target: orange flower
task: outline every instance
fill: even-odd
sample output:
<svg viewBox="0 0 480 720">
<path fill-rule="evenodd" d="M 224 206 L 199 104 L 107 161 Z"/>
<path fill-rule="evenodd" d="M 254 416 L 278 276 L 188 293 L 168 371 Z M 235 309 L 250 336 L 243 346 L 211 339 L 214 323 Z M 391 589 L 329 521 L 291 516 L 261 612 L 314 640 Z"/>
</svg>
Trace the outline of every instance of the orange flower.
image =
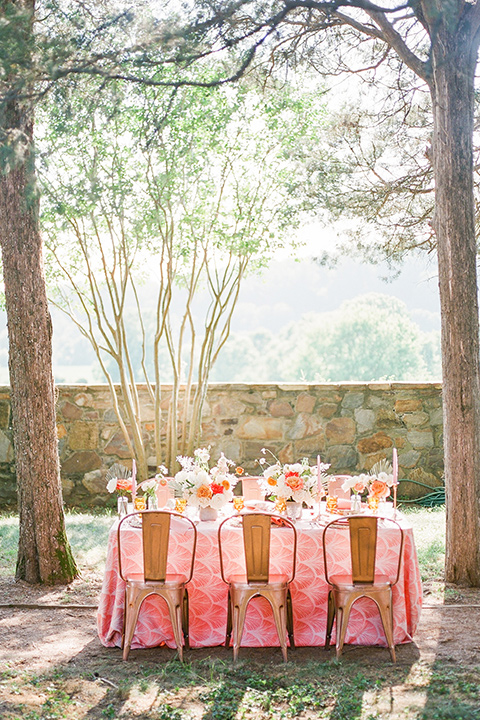
<svg viewBox="0 0 480 720">
<path fill-rule="evenodd" d="M 202 498 L 211 499 L 213 494 L 212 490 L 211 489 L 208 485 L 205 484 L 200 486 L 197 490 L 197 496 L 198 498 Z"/>
<path fill-rule="evenodd" d="M 388 497 L 390 493 L 390 489 L 387 484 L 383 482 L 378 480 L 374 480 L 371 484 L 369 492 L 369 496 L 379 498 L 384 498 Z"/>
<path fill-rule="evenodd" d="M 285 475 L 285 481 L 287 486 L 291 488 L 294 492 L 303 489 L 303 479 L 299 476 L 297 472 L 286 472 Z"/>
<path fill-rule="evenodd" d="M 241 467 L 237 467 L 236 470 L 236 474 L 241 475 L 244 473 L 244 469 Z"/>
<path fill-rule="evenodd" d="M 120 478 L 118 479 L 117 480 L 117 484 L 116 488 L 117 492 L 131 492 L 132 490 L 132 479 L 130 478 Z"/>
<path fill-rule="evenodd" d="M 272 486 L 276 486 L 277 484 L 277 483 L 276 479 L 272 477 L 268 477 L 267 480 L 268 485 Z"/>
<path fill-rule="evenodd" d="M 225 481 L 222 481 L 223 488 L 227 491 L 230 489 L 230 482 L 227 480 L 223 480 Z"/>
</svg>

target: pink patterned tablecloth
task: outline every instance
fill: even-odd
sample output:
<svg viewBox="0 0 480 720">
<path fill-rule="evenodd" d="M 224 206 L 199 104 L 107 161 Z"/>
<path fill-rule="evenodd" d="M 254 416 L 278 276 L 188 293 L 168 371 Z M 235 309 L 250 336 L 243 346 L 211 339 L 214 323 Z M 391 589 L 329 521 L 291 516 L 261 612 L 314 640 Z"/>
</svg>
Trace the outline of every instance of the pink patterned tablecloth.
<svg viewBox="0 0 480 720">
<path fill-rule="evenodd" d="M 219 646 L 225 641 L 227 589 L 220 576 L 217 534 L 218 522 L 200 522 L 197 526 L 198 534 L 197 549 L 193 579 L 188 587 L 190 600 L 190 642 L 192 647 Z M 325 582 L 322 545 L 322 528 L 300 520 L 297 524 L 298 540 L 296 577 L 291 587 L 293 607 L 295 641 L 298 646 L 318 646 L 324 644 L 326 620 L 328 586 Z M 393 588 L 394 638 L 396 644 L 411 641 L 419 620 L 422 601 L 422 589 L 412 526 L 401 520 L 405 535 L 404 556 L 399 583 Z M 106 646 L 121 646 L 125 585 L 118 575 L 117 522 L 110 531 L 105 574 L 99 604 L 97 621 L 100 640 Z M 143 603 L 131 648 L 154 647 L 165 643 L 171 647 L 176 647 L 164 600 L 150 595 Z M 363 598 L 354 603 L 345 642 L 365 645 L 386 645 L 378 610 L 371 600 Z M 279 644 L 270 607 L 263 598 L 253 598 L 248 607 L 242 646 L 274 646 Z M 377 552 L 379 572 L 394 575 L 397 556 L 393 530 L 379 527 Z M 330 572 L 334 574 L 349 571 L 349 550 L 345 532 L 334 530 L 335 538 L 329 538 Z M 141 571 L 141 530 L 129 527 L 122 529 L 123 564 Z M 289 530 L 272 528 L 272 572 L 279 571 L 288 557 Z M 240 528 L 229 530 L 226 545 L 227 563 L 241 571 L 244 560 Z M 170 551 L 175 558 L 183 558 L 186 544 L 181 535 L 173 535 Z"/>
</svg>

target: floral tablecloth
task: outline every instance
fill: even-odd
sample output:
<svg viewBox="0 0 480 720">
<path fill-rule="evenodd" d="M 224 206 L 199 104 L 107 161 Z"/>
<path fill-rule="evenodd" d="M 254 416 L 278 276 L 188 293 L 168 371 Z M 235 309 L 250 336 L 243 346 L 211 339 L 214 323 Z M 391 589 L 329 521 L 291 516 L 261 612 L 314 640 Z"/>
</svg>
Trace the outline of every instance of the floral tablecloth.
<svg viewBox="0 0 480 720">
<path fill-rule="evenodd" d="M 217 538 L 218 522 L 200 522 L 197 526 L 198 536 L 194 575 L 189 587 L 190 607 L 190 643 L 192 647 L 218 646 L 225 642 L 227 586 L 221 581 Z M 297 523 L 298 540 L 296 577 L 291 587 L 293 607 L 295 641 L 297 646 L 318 646 L 324 644 L 326 620 L 328 586 L 325 582 L 322 545 L 322 527 L 316 527 L 306 520 Z M 419 620 L 422 600 L 421 582 L 412 528 L 406 521 L 401 520 L 405 534 L 404 555 L 399 583 L 393 588 L 394 624 L 394 639 L 396 644 L 411 641 Z M 105 574 L 99 604 L 97 621 L 100 640 L 106 646 L 121 646 L 125 585 L 118 575 L 117 522 L 110 531 Z M 165 643 L 171 647 L 176 647 L 164 600 L 150 595 L 143 603 L 131 648 L 152 647 Z M 346 643 L 387 646 L 377 607 L 371 600 L 362 597 L 353 607 L 346 635 Z M 253 598 L 248 608 L 242 645 L 255 647 L 279 645 L 270 606 L 263 598 Z M 393 546 L 397 537 L 391 529 L 378 527 L 378 572 L 395 575 L 397 553 Z M 141 530 L 123 525 L 122 530 L 122 565 L 141 571 Z M 349 551 L 346 532 L 334 530 L 335 537 L 329 538 L 330 572 L 334 574 L 349 571 Z M 279 571 L 288 559 L 289 530 L 273 527 L 271 551 L 272 561 L 271 572 Z M 225 547 L 228 567 L 241 569 L 244 562 L 240 528 L 228 531 Z M 180 533 L 172 535 L 170 557 L 182 559 L 186 549 L 185 538 Z"/>
</svg>

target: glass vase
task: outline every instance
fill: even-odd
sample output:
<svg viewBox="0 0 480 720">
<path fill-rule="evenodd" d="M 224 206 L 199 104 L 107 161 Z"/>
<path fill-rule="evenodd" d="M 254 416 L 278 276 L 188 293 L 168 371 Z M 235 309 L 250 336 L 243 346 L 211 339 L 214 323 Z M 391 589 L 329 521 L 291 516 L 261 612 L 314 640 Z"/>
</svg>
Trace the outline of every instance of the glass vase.
<svg viewBox="0 0 480 720">
<path fill-rule="evenodd" d="M 158 510 L 158 500 L 156 495 L 149 495 L 147 498 L 147 509 L 150 510 Z"/>
<path fill-rule="evenodd" d="M 301 517 L 302 511 L 302 503 L 293 501 L 286 501 L 286 514 L 288 518 L 294 522 Z"/>
<path fill-rule="evenodd" d="M 218 514 L 218 509 L 208 506 L 206 507 L 199 507 L 199 517 L 200 521 L 216 521 Z"/>
<path fill-rule="evenodd" d="M 117 509 L 118 517 L 121 518 L 128 514 L 128 498 L 125 496 L 119 496 L 117 499 Z"/>
<path fill-rule="evenodd" d="M 350 508 L 352 512 L 356 513 L 360 513 L 361 509 L 361 498 L 359 494 L 353 493 L 350 498 Z"/>
</svg>

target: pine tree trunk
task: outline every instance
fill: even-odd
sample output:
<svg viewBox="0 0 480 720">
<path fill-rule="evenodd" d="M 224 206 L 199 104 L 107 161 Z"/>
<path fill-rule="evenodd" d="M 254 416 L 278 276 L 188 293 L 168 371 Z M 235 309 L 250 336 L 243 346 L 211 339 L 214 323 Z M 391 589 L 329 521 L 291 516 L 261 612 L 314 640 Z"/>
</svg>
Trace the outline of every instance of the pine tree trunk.
<svg viewBox="0 0 480 720">
<path fill-rule="evenodd" d="M 33 112 L 25 101 L 19 102 L 12 93 L 11 99 L 3 104 L 0 129 L 3 142 L 2 152 L 6 161 L 0 176 L 0 241 L 2 253 L 9 340 L 9 363 L 20 524 L 19 546 L 16 576 L 28 582 L 52 584 L 70 582 L 77 572 L 65 532 L 56 432 L 55 393 L 52 371 L 51 322 L 47 302 L 35 180 L 33 149 Z M 22 47 L 26 47 L 34 9 L 33 0 L 5 4 L 27 11 L 23 32 Z"/>
<path fill-rule="evenodd" d="M 443 27 L 439 29 L 434 43 L 432 93 L 434 117 L 434 138 L 433 143 L 436 204 L 434 223 L 438 244 L 439 283 L 441 307 L 445 470 L 447 515 L 446 558 L 446 580 L 459 585 L 480 586 L 480 411 L 479 332 L 476 266 L 477 261 L 474 216 L 472 139 L 474 111 L 474 75 L 477 51 L 472 40 L 457 30 L 451 34 Z"/>
</svg>

